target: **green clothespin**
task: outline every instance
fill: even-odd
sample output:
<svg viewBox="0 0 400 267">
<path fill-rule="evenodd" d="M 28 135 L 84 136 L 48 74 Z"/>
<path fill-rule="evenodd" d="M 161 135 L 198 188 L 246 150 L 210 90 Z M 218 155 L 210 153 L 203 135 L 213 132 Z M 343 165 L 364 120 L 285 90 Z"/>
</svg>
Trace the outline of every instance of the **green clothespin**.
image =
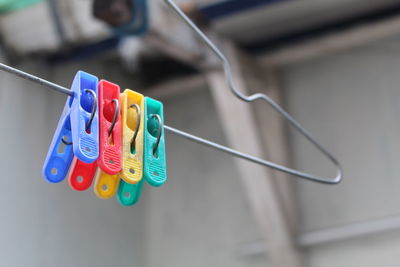
<svg viewBox="0 0 400 267">
<path fill-rule="evenodd" d="M 143 179 L 139 182 L 136 184 L 131 184 L 127 183 L 121 179 L 120 182 L 118 190 L 117 198 L 120 204 L 124 206 L 130 206 L 135 205 L 139 201 L 141 194 L 143 186 L 144 181 Z"/>
<path fill-rule="evenodd" d="M 163 103 L 148 97 L 145 97 L 144 122 L 144 178 L 150 185 L 158 187 L 164 184 L 167 180 L 165 147 L 164 128 Z"/>
</svg>

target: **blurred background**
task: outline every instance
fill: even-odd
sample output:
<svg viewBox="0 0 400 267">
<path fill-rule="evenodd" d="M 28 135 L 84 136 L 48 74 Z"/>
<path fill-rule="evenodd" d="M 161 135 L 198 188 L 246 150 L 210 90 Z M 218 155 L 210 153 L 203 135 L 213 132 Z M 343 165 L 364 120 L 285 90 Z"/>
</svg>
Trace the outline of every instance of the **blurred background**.
<svg viewBox="0 0 400 267">
<path fill-rule="evenodd" d="M 177 4 L 214 40 L 231 61 L 238 86 L 245 93 L 263 92 L 268 94 L 283 106 L 342 162 L 345 176 L 343 182 L 337 186 L 322 185 L 299 179 L 241 160 L 166 133 L 168 181 L 161 189 L 145 186 L 140 203 L 132 207 L 121 207 L 115 199 L 99 200 L 91 189 L 84 193 L 71 190 L 66 182 L 55 185 L 43 181 L 41 168 L 65 101 L 66 96 L 5 73 L 0 73 L 0 167 L 1 175 L 0 266 L 102 266 L 178 267 L 182 266 L 277 267 L 370 267 L 374 266 L 397 267 L 400 261 L 400 89 L 400 2 L 395 0 L 364 1 L 353 0 L 176 0 Z M 244 104 L 233 96 L 226 85 L 219 63 L 204 45 L 162 0 L 0 0 L 0 57 L 2 62 L 69 88 L 76 71 L 82 70 L 164 102 L 166 123 L 181 130 L 284 164 L 317 174 L 334 176 L 335 171 L 329 162 L 265 103 Z"/>
</svg>

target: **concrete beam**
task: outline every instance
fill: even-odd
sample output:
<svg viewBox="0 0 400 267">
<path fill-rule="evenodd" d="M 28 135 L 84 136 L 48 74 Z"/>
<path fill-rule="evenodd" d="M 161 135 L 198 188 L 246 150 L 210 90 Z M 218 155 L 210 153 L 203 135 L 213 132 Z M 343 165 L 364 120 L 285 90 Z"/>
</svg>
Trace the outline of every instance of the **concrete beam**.
<svg viewBox="0 0 400 267">
<path fill-rule="evenodd" d="M 298 267 L 302 265 L 301 254 L 292 242 L 292 236 L 283 210 L 283 206 L 278 196 L 278 191 L 276 185 L 273 180 L 271 170 L 261 166 L 239 159 L 235 159 L 236 165 L 238 169 L 238 175 L 242 182 L 244 189 L 262 236 L 265 241 L 269 244 L 268 251 L 269 258 L 275 267 Z M 216 108 L 221 120 L 224 131 L 230 146 L 237 149 L 255 156 L 263 157 L 263 143 L 260 138 L 258 125 L 255 120 L 251 106 L 235 97 L 228 89 L 224 74 L 222 70 L 216 69 L 207 72 L 207 77 Z M 234 48 L 232 45 L 227 45 L 225 51 L 230 59 L 233 66 L 234 76 L 239 88 L 243 92 L 248 93 L 248 90 L 243 73 L 239 65 L 240 61 Z"/>
<path fill-rule="evenodd" d="M 274 50 L 263 55 L 258 61 L 264 66 L 278 66 L 300 62 L 320 56 L 361 46 L 387 38 L 389 38 L 400 34 L 400 16 L 396 16 L 382 21 L 363 24 L 350 29 L 344 30 L 314 39 Z"/>
</svg>

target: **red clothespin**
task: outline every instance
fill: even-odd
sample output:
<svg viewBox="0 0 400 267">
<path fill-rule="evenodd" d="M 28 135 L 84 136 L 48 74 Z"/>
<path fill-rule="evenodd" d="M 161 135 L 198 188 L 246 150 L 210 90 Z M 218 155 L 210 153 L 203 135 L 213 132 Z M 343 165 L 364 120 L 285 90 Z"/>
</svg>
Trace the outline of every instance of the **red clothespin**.
<svg viewBox="0 0 400 267">
<path fill-rule="evenodd" d="M 112 175 L 119 173 L 121 171 L 122 163 L 122 135 L 121 120 L 119 100 L 120 90 L 120 86 L 104 80 L 101 80 L 99 84 L 99 96 L 102 98 L 99 104 L 100 130 L 100 139 L 99 137 L 100 154 L 98 160 L 98 165 L 103 172 Z"/>
<path fill-rule="evenodd" d="M 71 170 L 68 177 L 68 181 L 71 188 L 77 191 L 84 191 L 90 188 L 97 170 L 97 160 L 92 163 L 86 163 L 81 161 L 75 157 L 74 158 L 71 166 Z"/>
</svg>

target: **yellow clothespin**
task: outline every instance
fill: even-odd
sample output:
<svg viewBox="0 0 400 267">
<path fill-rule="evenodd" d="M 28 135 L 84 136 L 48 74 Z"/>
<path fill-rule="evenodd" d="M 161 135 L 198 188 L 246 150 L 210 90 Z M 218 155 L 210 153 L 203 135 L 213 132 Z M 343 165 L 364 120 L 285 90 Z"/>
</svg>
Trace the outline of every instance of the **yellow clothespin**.
<svg viewBox="0 0 400 267">
<path fill-rule="evenodd" d="M 120 96 L 122 116 L 122 147 L 123 151 L 122 156 L 122 168 L 120 176 L 126 183 L 135 184 L 142 180 L 143 176 L 143 137 L 144 105 L 144 97 L 143 95 L 128 89 L 126 89 Z"/>
<path fill-rule="evenodd" d="M 119 179 L 119 174 L 111 175 L 104 172 L 100 169 L 98 169 L 97 174 L 95 180 L 94 191 L 95 193 L 99 198 L 106 199 L 113 197 L 116 193 L 117 192 L 120 178 Z"/>
</svg>

